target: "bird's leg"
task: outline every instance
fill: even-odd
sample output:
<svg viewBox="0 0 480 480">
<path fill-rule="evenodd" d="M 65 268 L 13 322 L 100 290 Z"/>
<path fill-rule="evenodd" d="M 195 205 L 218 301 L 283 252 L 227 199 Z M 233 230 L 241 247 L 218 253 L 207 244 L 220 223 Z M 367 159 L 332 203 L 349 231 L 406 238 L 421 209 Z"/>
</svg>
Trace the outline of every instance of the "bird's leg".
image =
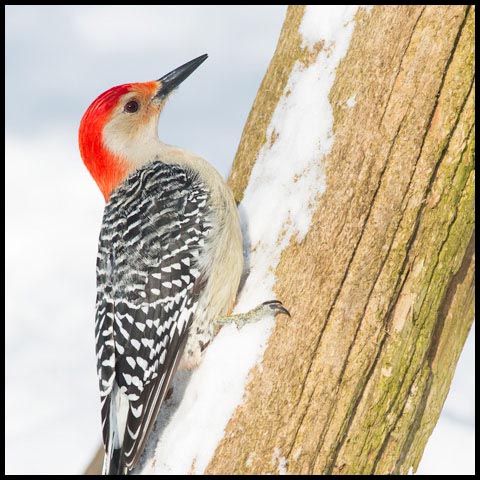
<svg viewBox="0 0 480 480">
<path fill-rule="evenodd" d="M 264 302 L 253 309 L 245 313 L 231 315 L 217 318 L 214 323 L 219 326 L 231 323 L 235 323 L 238 329 L 248 323 L 253 323 L 259 320 L 268 314 L 274 313 L 274 315 L 283 314 L 290 316 L 290 314 L 286 308 L 284 308 L 281 302 L 277 300 L 273 300 Z"/>
</svg>

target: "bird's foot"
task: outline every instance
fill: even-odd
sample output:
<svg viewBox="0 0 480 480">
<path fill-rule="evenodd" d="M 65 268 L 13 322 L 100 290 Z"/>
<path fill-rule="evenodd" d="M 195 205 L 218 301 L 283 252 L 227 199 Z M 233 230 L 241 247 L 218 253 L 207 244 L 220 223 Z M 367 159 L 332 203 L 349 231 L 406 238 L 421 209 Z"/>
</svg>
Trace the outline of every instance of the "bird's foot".
<svg viewBox="0 0 480 480">
<path fill-rule="evenodd" d="M 248 323 L 254 323 L 267 315 L 273 313 L 274 315 L 281 314 L 287 314 L 290 318 L 290 314 L 280 301 L 276 300 L 263 302 L 263 303 L 251 310 L 245 313 L 237 314 L 219 318 L 215 320 L 215 324 L 220 326 L 227 324 L 234 323 L 239 329 Z"/>
</svg>

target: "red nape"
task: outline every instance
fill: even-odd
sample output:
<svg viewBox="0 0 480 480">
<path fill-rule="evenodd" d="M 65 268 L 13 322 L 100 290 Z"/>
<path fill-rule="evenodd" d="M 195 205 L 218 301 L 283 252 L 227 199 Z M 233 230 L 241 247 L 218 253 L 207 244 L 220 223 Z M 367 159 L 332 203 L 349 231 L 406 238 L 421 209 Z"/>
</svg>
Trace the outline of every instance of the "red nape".
<svg viewBox="0 0 480 480">
<path fill-rule="evenodd" d="M 85 113 L 81 121 L 79 131 L 79 147 L 82 158 L 87 168 L 93 177 L 107 201 L 111 193 L 120 182 L 121 184 L 127 173 L 127 166 L 124 160 L 113 154 L 104 146 L 102 136 L 103 129 L 110 118 L 112 112 L 121 96 L 132 90 L 134 84 L 126 84 L 114 87 L 101 94 L 90 106 Z"/>
</svg>

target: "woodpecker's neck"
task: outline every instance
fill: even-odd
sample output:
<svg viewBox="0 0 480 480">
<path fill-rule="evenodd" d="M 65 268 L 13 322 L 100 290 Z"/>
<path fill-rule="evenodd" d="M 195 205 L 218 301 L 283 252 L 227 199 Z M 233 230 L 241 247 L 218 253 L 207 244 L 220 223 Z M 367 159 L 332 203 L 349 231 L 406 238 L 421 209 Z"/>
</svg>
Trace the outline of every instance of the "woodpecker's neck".
<svg viewBox="0 0 480 480">
<path fill-rule="evenodd" d="M 138 125 L 138 128 L 128 128 L 114 119 L 109 121 L 100 128 L 92 122 L 80 128 L 80 149 L 85 164 L 94 178 L 107 201 L 114 189 L 136 170 L 154 161 L 161 161 L 168 164 L 178 164 L 197 173 L 209 188 L 214 201 L 218 195 L 220 200 L 224 196 L 225 182 L 218 172 L 206 161 L 194 154 L 184 149 L 161 142 L 157 135 L 158 115 L 152 115 L 148 120 Z"/>
<path fill-rule="evenodd" d="M 177 147 L 165 144 L 159 141 L 158 152 L 156 159 L 168 164 L 174 164 L 179 165 L 191 171 L 196 173 L 209 190 L 212 203 L 214 207 L 218 205 L 222 209 L 226 199 L 233 198 L 231 192 L 224 179 L 214 167 L 205 160 L 197 155 L 187 150 Z"/>
<path fill-rule="evenodd" d="M 103 130 L 103 141 L 107 150 L 123 160 L 128 166 L 127 175 L 155 160 L 162 148 L 163 144 L 158 138 L 157 129 L 159 113 L 156 115 L 152 115 L 134 128 L 113 120 L 106 125 Z"/>
<path fill-rule="evenodd" d="M 129 176 L 134 171 L 155 160 L 162 148 L 162 144 L 158 138 L 157 133 L 158 116 L 153 115 L 145 122 L 132 129 L 127 128 L 119 122 L 112 120 L 103 124 L 99 124 L 94 121 L 82 122 L 80 130 L 80 151 L 85 164 L 102 192 L 107 202 L 113 190 Z"/>
</svg>

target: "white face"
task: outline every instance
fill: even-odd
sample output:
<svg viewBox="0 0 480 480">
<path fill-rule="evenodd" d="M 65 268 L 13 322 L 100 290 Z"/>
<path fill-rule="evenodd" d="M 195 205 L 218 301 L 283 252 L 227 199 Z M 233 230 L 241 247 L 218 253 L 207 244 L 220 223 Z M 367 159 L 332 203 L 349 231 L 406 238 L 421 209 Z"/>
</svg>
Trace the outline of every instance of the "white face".
<svg viewBox="0 0 480 480">
<path fill-rule="evenodd" d="M 137 90 L 129 92 L 121 97 L 110 119 L 103 129 L 103 141 L 108 150 L 124 159 L 131 169 L 134 170 L 154 160 L 161 144 L 158 138 L 157 132 L 159 116 L 165 102 L 160 102 L 154 98 L 154 92 Z"/>
</svg>

